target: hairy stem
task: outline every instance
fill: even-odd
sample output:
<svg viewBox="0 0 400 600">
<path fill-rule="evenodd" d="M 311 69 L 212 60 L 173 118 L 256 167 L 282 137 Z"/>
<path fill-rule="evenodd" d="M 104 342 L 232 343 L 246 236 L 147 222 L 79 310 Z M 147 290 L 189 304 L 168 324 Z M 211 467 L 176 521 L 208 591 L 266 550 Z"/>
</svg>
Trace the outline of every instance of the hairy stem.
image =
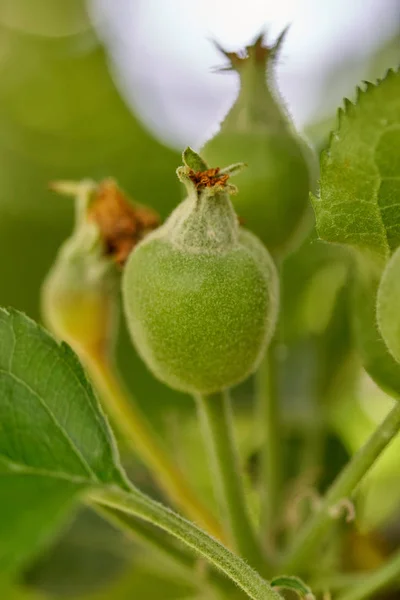
<svg viewBox="0 0 400 600">
<path fill-rule="evenodd" d="M 279 518 L 280 506 L 282 450 L 279 404 L 279 398 L 277 388 L 276 344 L 272 343 L 266 352 L 262 362 L 256 375 L 256 389 L 258 405 L 258 414 L 262 428 L 261 473 L 261 516 L 260 520 L 262 535 L 267 541 L 267 549 L 274 551 L 276 525 Z"/>
<path fill-rule="evenodd" d="M 341 501 L 351 496 L 355 489 L 388 445 L 400 430 L 400 402 L 398 402 L 365 444 L 353 457 L 331 486 L 326 495 L 318 512 L 308 521 L 295 540 L 294 544 L 281 563 L 281 571 L 296 572 L 311 559 L 324 539 L 334 521 L 331 514 L 333 508 Z"/>
<path fill-rule="evenodd" d="M 214 487 L 220 506 L 222 514 L 226 516 L 227 523 L 235 546 L 240 555 L 247 559 L 256 568 L 264 574 L 266 567 L 265 560 L 254 531 L 246 504 L 245 492 L 240 472 L 238 453 L 235 443 L 229 393 L 225 391 L 211 395 L 203 395 L 196 398 L 205 441 L 214 476 Z"/>
<path fill-rule="evenodd" d="M 108 506 L 136 516 L 157 526 L 174 536 L 201 556 L 205 558 L 218 569 L 224 573 L 250 597 L 254 600 L 282 600 L 280 594 L 273 590 L 267 581 L 265 580 L 244 561 L 230 551 L 223 545 L 188 521 L 148 497 L 133 486 L 130 492 L 112 488 L 105 488 L 91 491 L 90 500 L 101 505 Z"/>
<path fill-rule="evenodd" d="M 338 597 L 338 600 L 366 600 L 373 597 L 375 593 L 389 586 L 394 583 L 400 584 L 400 550 L 390 558 L 388 562 L 378 569 L 370 574 L 364 573 L 362 580 Z"/>
<path fill-rule="evenodd" d="M 84 357 L 85 364 L 92 379 L 100 394 L 107 411 L 129 440 L 134 450 L 148 467 L 163 490 L 173 503 L 187 515 L 211 534 L 219 539 L 223 540 L 224 535 L 221 526 L 211 513 L 198 498 L 195 491 L 191 487 L 180 470 L 170 458 L 167 450 L 162 442 L 143 415 L 132 397 L 126 393 L 113 367 L 108 359 L 93 353 Z"/>
<path fill-rule="evenodd" d="M 194 586 L 201 586 L 204 592 L 204 587 L 209 587 L 211 591 L 221 592 L 218 596 L 230 597 L 235 589 L 231 581 L 215 570 L 211 570 L 203 577 L 196 577 L 198 559 L 187 549 L 178 545 L 161 531 L 155 528 L 152 524 L 146 523 L 138 517 L 109 506 L 99 505 L 92 503 L 91 507 L 101 516 L 145 547 L 151 549 L 171 563 L 174 563 L 179 570 L 179 576 Z"/>
</svg>

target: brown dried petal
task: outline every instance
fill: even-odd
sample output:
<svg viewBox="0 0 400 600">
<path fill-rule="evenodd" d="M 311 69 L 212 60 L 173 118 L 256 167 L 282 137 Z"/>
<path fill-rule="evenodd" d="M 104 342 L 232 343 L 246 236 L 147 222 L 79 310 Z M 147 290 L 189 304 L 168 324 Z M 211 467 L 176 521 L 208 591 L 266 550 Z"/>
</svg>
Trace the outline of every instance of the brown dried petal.
<svg viewBox="0 0 400 600">
<path fill-rule="evenodd" d="M 224 187 L 224 186 L 229 178 L 228 174 L 219 175 L 220 168 L 215 168 L 204 171 L 198 171 L 196 172 L 192 170 L 188 173 L 191 180 L 195 185 L 199 190 L 199 188 L 219 186 Z"/>
<path fill-rule="evenodd" d="M 94 198 L 90 205 L 88 212 L 88 218 L 96 223 L 99 228 L 106 250 L 106 254 L 110 255 L 118 265 L 123 266 L 134 246 L 151 230 L 159 226 L 160 220 L 156 212 L 149 208 L 141 205 L 135 205 L 130 202 L 114 180 L 106 179 L 98 185 Z"/>
</svg>

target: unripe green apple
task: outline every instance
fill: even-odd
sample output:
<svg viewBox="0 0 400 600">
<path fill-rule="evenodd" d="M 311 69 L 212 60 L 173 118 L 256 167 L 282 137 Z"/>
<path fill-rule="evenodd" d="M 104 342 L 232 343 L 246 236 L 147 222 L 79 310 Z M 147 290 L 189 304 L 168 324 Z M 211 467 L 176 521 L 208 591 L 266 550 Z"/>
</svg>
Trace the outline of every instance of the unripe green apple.
<svg viewBox="0 0 400 600">
<path fill-rule="evenodd" d="M 123 297 L 125 311 L 132 339 L 138 351 L 152 372 L 170 387 L 193 394 L 208 394 L 227 388 L 243 380 L 257 368 L 275 326 L 278 304 L 278 285 L 276 271 L 271 257 L 261 242 L 251 233 L 240 227 L 229 196 L 236 189 L 227 182 L 229 176 L 238 170 L 238 164 L 224 169 L 211 169 L 189 148 L 184 154 L 185 167 L 178 169 L 178 175 L 188 188 L 188 197 L 175 210 L 163 226 L 149 235 L 132 252 L 125 269 L 123 279 Z"/>
</svg>

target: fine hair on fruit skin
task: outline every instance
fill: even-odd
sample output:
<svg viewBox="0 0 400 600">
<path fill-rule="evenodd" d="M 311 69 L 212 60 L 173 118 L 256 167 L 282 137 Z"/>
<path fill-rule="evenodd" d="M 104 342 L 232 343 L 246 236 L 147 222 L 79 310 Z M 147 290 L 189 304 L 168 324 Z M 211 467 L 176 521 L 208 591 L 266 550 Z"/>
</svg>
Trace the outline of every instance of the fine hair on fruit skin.
<svg viewBox="0 0 400 600">
<path fill-rule="evenodd" d="M 226 169 L 209 169 L 193 151 L 187 150 L 184 154 L 185 167 L 178 169 L 178 175 L 188 189 L 188 197 L 174 211 L 164 225 L 149 235 L 132 252 L 125 269 L 123 279 L 123 297 L 126 316 L 132 339 L 139 353 L 153 373 L 172 388 L 192 394 L 211 394 L 235 385 L 256 370 L 274 330 L 278 305 L 278 286 L 275 266 L 265 247 L 253 234 L 240 227 L 229 196 L 237 190 L 227 182 L 229 174 L 238 172 L 238 164 Z"/>
<path fill-rule="evenodd" d="M 237 181 L 240 192 L 234 202 L 235 208 L 247 227 L 261 239 L 273 256 L 280 259 L 296 248 L 303 241 L 313 223 L 309 203 L 309 191 L 314 188 L 317 177 L 317 162 L 311 148 L 296 130 L 275 86 L 275 63 L 286 32 L 285 30 L 273 45 L 266 45 L 263 34 L 257 37 L 253 43 L 240 52 L 228 52 L 216 45 L 229 62 L 221 71 L 235 71 L 239 77 L 239 93 L 234 103 L 220 125 L 216 134 L 203 145 L 201 153 L 205 160 L 213 164 L 228 164 L 242 159 L 249 167 L 240 173 Z"/>
</svg>

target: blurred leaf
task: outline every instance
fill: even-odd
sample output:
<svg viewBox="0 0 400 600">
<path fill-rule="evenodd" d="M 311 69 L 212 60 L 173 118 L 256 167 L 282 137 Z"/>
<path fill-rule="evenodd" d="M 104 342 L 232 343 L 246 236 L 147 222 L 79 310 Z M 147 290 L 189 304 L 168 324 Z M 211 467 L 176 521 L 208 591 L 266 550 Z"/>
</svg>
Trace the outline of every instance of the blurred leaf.
<svg viewBox="0 0 400 600">
<path fill-rule="evenodd" d="M 113 438 L 95 397 L 75 356 L 66 345 L 59 346 L 46 332 L 20 313 L 0 309 L 0 464 L 1 510 L 0 564 L 2 570 L 14 569 L 23 563 L 46 542 L 54 530 L 59 527 L 76 495 L 86 487 L 102 483 L 126 485 L 116 457 Z"/>
<path fill-rule="evenodd" d="M 354 338 L 352 327 L 350 297 L 351 289 L 348 284 L 339 294 L 328 326 L 323 335 L 318 336 L 316 340 L 316 352 L 318 360 L 318 368 L 316 376 L 317 394 L 321 400 L 333 402 L 342 389 L 352 387 L 358 379 L 360 367 L 359 360 L 355 357 Z"/>
<path fill-rule="evenodd" d="M 314 335 L 323 334 L 328 326 L 331 319 L 338 295 L 346 281 L 348 268 L 346 264 L 332 261 L 332 263 L 322 267 L 318 270 L 312 278 L 304 294 L 301 314 L 299 316 L 300 323 L 304 323 L 304 328 Z"/>
<path fill-rule="evenodd" d="M 9 600 L 46 600 L 42 595 L 34 590 L 29 589 L 22 586 L 12 581 L 2 574 L 0 577 L 0 597 Z"/>
<path fill-rule="evenodd" d="M 25 182 L 24 193 L 20 197 L 17 193 L 2 197 L 2 204 L 13 207 L 13 213 L 22 216 L 21 206 L 37 209 L 30 217 L 51 218 L 54 214 L 51 206 L 55 199 L 43 195 L 48 181 L 57 178 L 80 179 L 85 177 L 96 178 L 112 175 L 140 202 L 152 205 L 165 216 L 181 197 L 175 171 L 181 160 L 178 153 L 169 149 L 154 139 L 128 109 L 117 90 L 109 72 L 105 53 L 91 28 L 78 35 L 52 38 L 26 35 L 22 32 L 2 27 L 2 47 L 8 60 L 0 63 L 2 82 L 0 90 L 0 112 L 1 148 L 8 158 L 12 173 L 2 173 L 6 183 L 15 178 L 25 159 L 28 163 L 28 178 L 34 169 L 40 169 L 33 190 Z M 42 179 L 42 187 L 37 186 Z"/>
<path fill-rule="evenodd" d="M 297 252 L 289 257 L 283 264 L 281 286 L 281 317 L 280 326 L 282 351 L 280 379 L 285 403 L 285 412 L 291 421 L 298 419 L 303 427 L 310 426 L 321 410 L 321 403 L 327 403 L 332 395 L 332 391 L 339 377 L 344 376 L 344 372 L 353 356 L 353 345 L 349 305 L 349 287 L 348 282 L 352 263 L 349 251 L 342 247 L 317 240 L 315 230 Z"/>
<path fill-rule="evenodd" d="M 281 316 L 283 340 L 286 343 L 313 333 L 322 333 L 327 326 L 334 310 L 338 293 L 345 283 L 349 265 L 348 252 L 341 247 L 325 243 L 317 239 L 315 229 L 301 246 L 299 250 L 288 257 L 282 266 Z"/>
<path fill-rule="evenodd" d="M 72 202 L 56 196 L 47 189 L 49 181 L 63 179 L 77 180 L 88 177 L 97 180 L 112 175 L 135 200 L 153 206 L 165 218 L 180 199 L 181 192 L 175 171 L 181 160 L 180 154 L 157 141 L 127 106 L 113 80 L 107 55 L 90 22 L 83 0 L 7 0 L 0 5 L 0 228 L 0 304 L 15 307 L 39 320 L 39 289 L 60 245 L 72 227 Z M 134 351 L 123 324 L 118 348 L 118 359 L 128 383 L 135 382 L 136 395 L 147 413 L 159 411 L 158 397 L 174 402 L 182 397 L 154 380 Z"/>
<path fill-rule="evenodd" d="M 126 571 L 125 575 L 115 584 L 97 593 L 82 597 L 82 600 L 132 600 L 135 598 L 146 600 L 181 600 L 191 598 L 194 600 L 197 596 L 192 586 L 173 579 L 167 576 L 163 577 L 156 573 L 150 568 L 142 565 L 138 566 L 133 563 Z"/>
<path fill-rule="evenodd" d="M 376 304 L 377 294 L 380 278 L 380 271 L 373 268 L 361 257 L 357 262 L 356 269 L 353 280 L 353 313 L 355 341 L 365 369 L 372 379 L 385 391 L 390 395 L 396 398 L 400 398 L 400 366 L 389 352 L 379 330 L 376 317 Z"/>
<path fill-rule="evenodd" d="M 74 505 L 74 499 L 80 487 L 68 481 L 52 480 L 43 477 L 15 473 L 6 469 L 0 462 L 0 509 L 1 513 L 0 558 L 0 567 L 3 572 L 15 572 L 51 541 L 54 535 L 65 523 Z"/>
<path fill-rule="evenodd" d="M 327 241 L 349 245 L 379 259 L 387 259 L 389 252 L 400 244 L 400 208 L 395 199 L 400 190 L 398 178 L 397 149 L 400 144 L 400 130 L 395 128 L 400 124 L 400 72 L 389 71 L 385 78 L 376 85 L 368 83 L 365 91 L 359 90 L 356 105 L 345 99 L 345 109 L 339 112 L 339 128 L 332 135 L 329 148 L 323 152 L 321 162 L 320 195 L 313 200 L 318 232 L 321 238 Z"/>
<path fill-rule="evenodd" d="M 325 441 L 319 480 L 319 489 L 322 494 L 324 494 L 347 463 L 350 458 L 350 453 L 339 436 L 330 430 L 326 437 Z"/>
<path fill-rule="evenodd" d="M 115 529 L 106 521 L 90 510 L 82 509 L 78 514 L 60 540 L 52 547 L 50 551 L 41 555 L 38 561 L 33 564 L 25 575 L 24 580 L 29 586 L 47 593 L 59 596 L 75 598 L 80 594 L 94 592 L 103 588 L 122 574 L 135 552 L 135 548 L 128 538 Z"/>
<path fill-rule="evenodd" d="M 391 354 L 399 364 L 400 360 L 400 313 L 399 309 L 400 299 L 400 249 L 397 249 L 386 266 L 381 279 L 377 295 L 377 318 L 380 332 Z"/>
<path fill-rule="evenodd" d="M 373 570 L 377 569 L 384 563 L 388 549 L 383 542 L 382 536 L 362 533 L 359 530 L 351 528 L 344 537 L 344 555 L 342 559 L 343 568 L 347 571 L 354 572 Z"/>
<path fill-rule="evenodd" d="M 81 0 L 70 0 L 66 3 L 62 0 L 13 0 L 2 0 L 0 4 L 0 20 L 5 23 L 10 27 L 23 30 L 27 33 L 33 33 L 43 35 L 58 36 L 67 35 L 87 28 L 89 24 L 87 15 L 85 2 Z"/>
</svg>

